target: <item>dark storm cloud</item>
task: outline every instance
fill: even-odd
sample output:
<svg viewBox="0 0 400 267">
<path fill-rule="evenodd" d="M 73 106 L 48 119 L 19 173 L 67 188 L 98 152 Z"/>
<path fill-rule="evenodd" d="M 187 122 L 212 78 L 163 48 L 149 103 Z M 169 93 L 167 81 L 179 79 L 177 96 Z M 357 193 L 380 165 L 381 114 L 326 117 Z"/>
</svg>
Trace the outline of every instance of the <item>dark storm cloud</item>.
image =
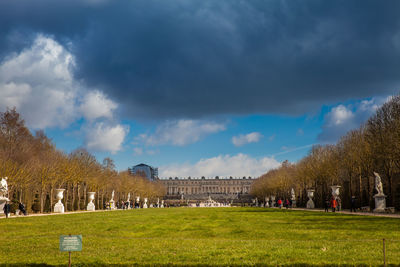
<svg viewBox="0 0 400 267">
<path fill-rule="evenodd" d="M 10 52 L 23 48 L 37 32 L 52 35 L 75 55 L 77 63 L 76 76 L 89 85 L 101 89 L 124 106 L 125 111 L 133 117 L 197 117 L 222 114 L 276 113 L 300 114 L 312 110 L 320 105 L 348 99 L 390 94 L 399 89 L 400 77 L 400 1 L 349 1 L 264 1 L 188 1 L 150 1 L 91 1 L 0 1 L 0 58 L 4 58 Z"/>
</svg>

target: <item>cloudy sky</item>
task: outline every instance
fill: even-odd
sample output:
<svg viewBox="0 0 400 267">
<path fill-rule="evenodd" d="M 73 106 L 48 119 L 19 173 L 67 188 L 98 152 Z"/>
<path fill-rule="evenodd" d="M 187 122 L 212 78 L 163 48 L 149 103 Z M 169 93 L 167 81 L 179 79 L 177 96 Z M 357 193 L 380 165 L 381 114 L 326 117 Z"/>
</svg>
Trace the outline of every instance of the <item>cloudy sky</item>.
<svg viewBox="0 0 400 267">
<path fill-rule="evenodd" d="M 142 162 L 159 167 L 160 176 L 258 176 L 286 159 L 294 162 L 306 155 L 313 144 L 334 142 L 347 131 L 358 127 L 391 95 L 400 93 L 400 1 L 339 0 L 335 1 L 316 0 L 260 1 L 202 0 L 145 0 L 74 0 L 64 1 L 42 0 L 0 1 L 0 110 L 15 106 L 32 130 L 43 129 L 59 148 L 67 152 L 84 146 L 101 160 L 108 155 L 114 159 L 119 171 Z"/>
</svg>

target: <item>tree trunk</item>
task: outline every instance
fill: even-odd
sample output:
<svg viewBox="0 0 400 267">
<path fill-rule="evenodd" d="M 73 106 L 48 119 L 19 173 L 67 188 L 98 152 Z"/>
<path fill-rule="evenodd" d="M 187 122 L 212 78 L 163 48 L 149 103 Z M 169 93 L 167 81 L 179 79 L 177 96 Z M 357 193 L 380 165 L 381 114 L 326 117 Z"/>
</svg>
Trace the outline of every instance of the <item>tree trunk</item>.
<svg viewBox="0 0 400 267">
<path fill-rule="evenodd" d="M 41 186 L 40 193 L 40 213 L 43 213 L 44 209 L 44 191 L 42 187 Z"/>
<path fill-rule="evenodd" d="M 72 187 L 72 198 L 71 205 L 72 203 L 71 207 L 71 211 L 74 211 L 75 209 L 74 205 L 75 207 L 75 185 L 73 182 Z"/>
<path fill-rule="evenodd" d="M 65 208 L 66 211 L 70 211 L 69 207 L 68 209 L 69 195 L 69 190 L 70 192 L 69 187 L 68 181 L 66 184 L 66 191 L 64 200 Z"/>
<path fill-rule="evenodd" d="M 78 183 L 77 186 L 77 210 L 80 211 L 80 183 Z"/>
<path fill-rule="evenodd" d="M 53 212 L 53 185 L 51 185 L 50 188 L 50 212 Z"/>
<path fill-rule="evenodd" d="M 84 207 L 86 207 L 88 203 L 87 202 L 87 187 L 86 183 L 84 183 L 83 190 L 83 196 L 84 200 L 83 198 Z"/>
</svg>

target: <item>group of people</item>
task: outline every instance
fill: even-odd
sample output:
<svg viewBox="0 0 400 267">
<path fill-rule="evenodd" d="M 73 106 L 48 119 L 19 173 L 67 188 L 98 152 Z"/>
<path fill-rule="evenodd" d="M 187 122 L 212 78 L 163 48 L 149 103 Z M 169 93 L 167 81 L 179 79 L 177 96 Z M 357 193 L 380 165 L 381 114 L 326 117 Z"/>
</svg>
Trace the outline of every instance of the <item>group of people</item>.
<svg viewBox="0 0 400 267">
<path fill-rule="evenodd" d="M 325 212 L 329 212 L 329 208 L 333 209 L 332 210 L 332 212 L 340 211 L 341 209 L 341 199 L 338 197 L 334 197 L 333 195 L 330 199 L 328 198 L 326 199 L 324 204 Z"/>
<path fill-rule="evenodd" d="M 3 208 L 4 213 L 7 219 L 8 218 L 9 218 L 11 211 L 11 204 L 7 201 L 6 201 Z M 19 202 L 18 207 L 19 211 L 26 216 L 27 215 L 25 207 L 23 204 L 24 203 Z"/>
<path fill-rule="evenodd" d="M 270 202 L 270 207 L 279 207 L 281 209 L 283 207 L 287 208 L 285 209 L 292 208 L 293 204 L 292 200 L 286 198 L 283 202 L 281 198 L 277 198 L 279 199 L 275 202 L 277 203 L 272 203 L 272 201 L 270 201 L 271 203 Z"/>
</svg>

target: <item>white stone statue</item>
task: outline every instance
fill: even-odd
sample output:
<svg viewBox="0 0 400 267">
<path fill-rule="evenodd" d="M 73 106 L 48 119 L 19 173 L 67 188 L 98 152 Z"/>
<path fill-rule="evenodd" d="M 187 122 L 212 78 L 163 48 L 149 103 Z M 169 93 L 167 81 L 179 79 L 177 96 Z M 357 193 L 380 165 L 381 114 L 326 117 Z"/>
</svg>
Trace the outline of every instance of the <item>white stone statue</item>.
<svg viewBox="0 0 400 267">
<path fill-rule="evenodd" d="M 265 197 L 265 207 L 269 207 L 270 206 L 269 203 L 269 197 Z"/>
<path fill-rule="evenodd" d="M 160 208 L 160 202 L 158 197 L 157 200 L 157 208 Z"/>
<path fill-rule="evenodd" d="M 56 197 L 58 201 L 55 205 L 54 208 L 54 212 L 57 213 L 64 213 L 64 206 L 62 202 L 61 201 L 63 198 L 63 192 L 66 190 L 64 189 L 56 189 Z"/>
<path fill-rule="evenodd" d="M 87 210 L 90 211 L 95 211 L 95 203 L 94 205 L 93 201 L 95 197 L 95 192 L 88 192 L 89 197 L 88 195 L 89 202 L 87 206 Z"/>
<path fill-rule="evenodd" d="M 127 198 L 127 202 L 130 202 L 130 193 L 129 191 Z"/>
<path fill-rule="evenodd" d="M 292 202 L 294 200 L 296 200 L 295 195 L 295 193 L 294 188 L 291 188 L 291 198 Z"/>
<path fill-rule="evenodd" d="M 143 208 L 148 208 L 147 201 L 149 200 L 146 198 L 144 198 L 144 201 Z"/>
<path fill-rule="evenodd" d="M 2 212 L 4 206 L 7 201 L 11 201 L 8 198 L 8 190 L 7 177 L 3 178 L 2 177 L 0 184 L 0 212 Z"/>
<path fill-rule="evenodd" d="M 375 178 L 375 189 L 377 190 L 377 194 L 375 195 L 384 195 L 383 190 L 382 181 L 381 183 L 381 178 L 378 173 L 374 172 Z"/>
<path fill-rule="evenodd" d="M 1 179 L 0 186 L 0 197 L 7 198 L 8 192 L 8 186 L 7 181 L 8 177 L 5 177 Z"/>
<path fill-rule="evenodd" d="M 381 178 L 378 173 L 374 172 L 375 178 L 375 189 L 377 190 L 377 194 L 373 196 L 375 200 L 375 209 L 372 211 L 375 212 L 385 212 L 386 206 L 386 197 L 383 192 L 383 188 Z"/>
<path fill-rule="evenodd" d="M 340 191 L 341 186 L 335 185 L 333 186 L 332 187 L 331 185 L 332 195 L 335 199 L 339 196 L 340 192 L 339 189 Z"/>
<path fill-rule="evenodd" d="M 113 189 L 112 193 L 110 201 L 109 200 L 110 205 L 110 209 L 112 210 L 116 209 L 115 205 L 114 196 L 115 192 L 114 194 L 114 190 Z"/>
<path fill-rule="evenodd" d="M 161 200 L 161 207 L 159 208 L 164 208 L 164 200 Z"/>
</svg>

